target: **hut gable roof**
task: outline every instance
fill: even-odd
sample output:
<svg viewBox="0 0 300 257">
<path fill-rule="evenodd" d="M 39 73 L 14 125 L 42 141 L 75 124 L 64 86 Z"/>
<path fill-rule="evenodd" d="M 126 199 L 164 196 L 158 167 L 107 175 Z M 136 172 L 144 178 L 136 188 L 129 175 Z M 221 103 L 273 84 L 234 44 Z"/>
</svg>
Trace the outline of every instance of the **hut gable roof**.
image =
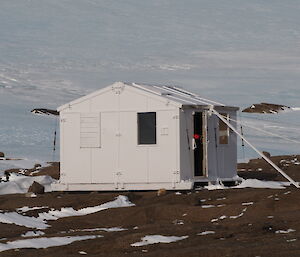
<svg viewBox="0 0 300 257">
<path fill-rule="evenodd" d="M 207 106 L 211 105 L 218 106 L 226 106 L 223 104 L 218 102 L 203 98 L 191 92 L 185 90 L 181 88 L 175 86 L 165 85 L 153 85 L 134 83 L 121 82 L 117 82 L 109 86 L 98 90 L 80 98 L 74 100 L 68 103 L 61 106 L 57 109 L 59 112 L 67 108 L 72 105 L 79 103 L 92 98 L 96 96 L 104 93 L 109 90 L 112 90 L 118 88 L 130 87 L 131 89 L 140 91 L 142 93 L 149 94 L 154 97 L 167 100 L 176 105 L 180 107 L 185 106 Z"/>
</svg>

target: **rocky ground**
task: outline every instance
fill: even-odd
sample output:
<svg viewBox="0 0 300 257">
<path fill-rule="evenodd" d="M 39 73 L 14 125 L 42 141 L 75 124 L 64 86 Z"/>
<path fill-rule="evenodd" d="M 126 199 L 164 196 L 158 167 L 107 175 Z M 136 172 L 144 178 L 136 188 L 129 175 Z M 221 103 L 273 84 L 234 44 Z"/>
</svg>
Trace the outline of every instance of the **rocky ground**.
<svg viewBox="0 0 300 257">
<path fill-rule="evenodd" d="M 292 108 L 284 105 L 273 104 L 269 103 L 261 103 L 259 104 L 254 104 L 251 106 L 243 110 L 242 112 L 253 113 L 273 114 L 279 113 L 279 112 L 291 109 Z"/>
<path fill-rule="evenodd" d="M 56 192 L 41 194 L 31 198 L 24 194 L 6 195 L 0 196 L 0 215 L 11 212 L 15 212 L 19 208 L 26 206 L 31 207 L 42 207 L 38 209 L 19 212 L 22 216 L 37 217 L 39 213 L 69 207 L 79 210 L 85 207 L 94 206 L 114 200 L 120 194 L 126 196 L 135 206 L 129 207 L 109 209 L 82 216 L 73 216 L 48 221 L 49 228 L 43 229 L 35 229 L 13 224 L 0 223 L 0 248 L 8 242 L 33 238 L 46 238 L 87 235 L 104 236 L 87 240 L 74 242 L 63 246 L 51 247 L 44 249 L 23 248 L 9 250 L 0 252 L 0 256 L 112 256 L 116 257 L 121 256 L 179 256 L 253 256 L 300 256 L 300 190 L 293 187 L 288 187 L 284 189 L 256 189 L 252 188 L 215 190 L 211 191 L 204 189 L 198 191 L 178 192 L 164 192 L 159 196 L 154 192 L 92 192 L 70 193 Z M 239 175 L 245 178 L 258 178 L 262 180 L 285 180 L 259 158 L 244 164 L 239 164 Z M 271 158 L 278 164 L 294 179 L 300 181 L 300 175 L 299 156 L 280 156 Z M 139 241 L 146 235 L 155 235 L 188 237 L 179 241 L 171 243 L 160 243 L 142 246 L 130 246 Z M 46 234 L 36 237 L 21 237 L 29 231 L 41 231 Z M 47 170 L 55 177 L 59 173 L 57 163 Z M 127 230 L 116 229 L 111 231 L 95 230 L 97 228 L 116 228 L 122 228 Z M 45 174 L 46 170 L 40 169 L 41 174 Z"/>
</svg>

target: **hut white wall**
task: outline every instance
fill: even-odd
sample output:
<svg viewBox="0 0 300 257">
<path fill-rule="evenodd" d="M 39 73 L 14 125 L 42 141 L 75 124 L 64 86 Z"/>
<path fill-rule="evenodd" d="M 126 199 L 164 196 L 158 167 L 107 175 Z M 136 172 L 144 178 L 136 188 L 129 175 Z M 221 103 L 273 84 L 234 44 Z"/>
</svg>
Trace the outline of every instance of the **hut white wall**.
<svg viewBox="0 0 300 257">
<path fill-rule="evenodd" d="M 180 163 L 181 179 L 184 180 L 190 180 L 194 178 L 193 157 L 194 159 L 192 147 L 193 129 L 194 131 L 193 122 L 193 114 L 194 110 L 188 109 L 184 109 L 180 111 Z"/>
<path fill-rule="evenodd" d="M 76 183 L 84 184 L 88 183 L 97 184 L 111 184 L 115 185 L 110 189 L 121 188 L 126 189 L 126 184 L 147 183 L 172 183 L 179 182 L 180 178 L 179 171 L 179 109 L 163 98 L 153 97 L 149 94 L 126 86 L 118 92 L 109 87 L 102 92 L 75 104 L 66 109 L 61 112 L 61 172 L 62 174 L 61 183 L 71 184 Z M 80 147 L 80 116 L 87 113 L 98 114 L 100 123 L 100 147 L 86 148 Z M 137 112 L 156 112 L 157 124 L 157 145 L 138 145 L 137 140 L 138 136 L 137 127 Z M 101 186 L 97 189 L 101 190 Z"/>
<path fill-rule="evenodd" d="M 219 144 L 219 119 L 216 115 L 212 115 L 208 117 L 208 170 L 208 176 L 209 180 L 224 179 L 231 179 L 237 175 L 237 137 L 235 133 L 229 130 L 229 140 L 228 144 Z M 236 111 L 222 111 L 222 113 L 228 113 L 230 118 L 236 119 Z M 230 122 L 231 124 L 235 126 L 234 122 Z"/>
<path fill-rule="evenodd" d="M 215 181 L 218 179 L 231 179 L 236 176 L 237 150 L 236 144 L 237 138 L 235 133 L 229 132 L 229 143 L 225 145 L 219 144 L 219 118 L 215 115 L 207 115 L 207 160 L 203 159 L 207 162 L 208 169 L 207 176 L 199 177 L 195 178 L 194 173 L 194 154 L 192 148 L 193 128 L 193 112 L 197 111 L 202 112 L 208 112 L 204 110 L 189 109 L 185 109 L 180 112 L 180 163 L 181 179 L 185 180 L 208 181 L 206 180 Z M 224 113 L 228 113 L 231 119 L 236 119 L 236 111 L 223 111 Z M 216 142 L 215 138 L 217 138 L 217 147 Z"/>
</svg>

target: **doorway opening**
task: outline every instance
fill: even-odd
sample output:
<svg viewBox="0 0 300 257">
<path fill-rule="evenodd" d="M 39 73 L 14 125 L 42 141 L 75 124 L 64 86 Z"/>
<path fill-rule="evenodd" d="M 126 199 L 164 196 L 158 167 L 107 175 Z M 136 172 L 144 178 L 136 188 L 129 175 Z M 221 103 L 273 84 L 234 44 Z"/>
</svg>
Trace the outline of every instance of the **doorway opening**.
<svg viewBox="0 0 300 257">
<path fill-rule="evenodd" d="M 201 112 L 195 112 L 193 116 L 194 122 L 193 120 L 194 126 L 194 132 L 193 136 L 194 148 L 193 146 L 194 152 L 194 176 L 203 176 L 204 174 L 204 164 L 203 160 L 204 152 L 204 145 L 203 143 L 205 139 L 204 137 L 203 130 L 203 113 Z"/>
</svg>

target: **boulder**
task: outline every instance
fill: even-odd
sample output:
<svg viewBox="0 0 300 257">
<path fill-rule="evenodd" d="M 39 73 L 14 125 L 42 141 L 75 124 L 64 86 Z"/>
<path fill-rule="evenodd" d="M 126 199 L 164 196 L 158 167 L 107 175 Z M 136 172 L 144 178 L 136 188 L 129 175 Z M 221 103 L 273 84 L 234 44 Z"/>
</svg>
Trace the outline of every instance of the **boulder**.
<svg viewBox="0 0 300 257">
<path fill-rule="evenodd" d="M 265 151 L 261 152 L 267 157 L 270 158 L 271 156 L 271 154 L 269 152 Z"/>
<path fill-rule="evenodd" d="M 45 190 L 44 186 L 35 181 L 34 181 L 32 185 L 29 187 L 28 192 L 31 192 L 37 194 L 44 194 Z"/>
<path fill-rule="evenodd" d="M 4 174 L 6 178 L 6 182 L 10 181 L 9 180 L 10 175 L 11 176 L 9 171 L 5 171 Z"/>
<path fill-rule="evenodd" d="M 157 192 L 157 196 L 167 195 L 165 194 L 167 193 L 166 189 L 162 188 L 161 190 L 160 188 Z"/>
<path fill-rule="evenodd" d="M 0 158 L 4 158 L 5 156 L 6 155 L 2 152 L 0 152 Z"/>
<path fill-rule="evenodd" d="M 42 166 L 43 165 L 36 163 L 38 164 L 35 164 L 33 169 L 35 169 L 36 170 L 41 168 Z"/>
</svg>

